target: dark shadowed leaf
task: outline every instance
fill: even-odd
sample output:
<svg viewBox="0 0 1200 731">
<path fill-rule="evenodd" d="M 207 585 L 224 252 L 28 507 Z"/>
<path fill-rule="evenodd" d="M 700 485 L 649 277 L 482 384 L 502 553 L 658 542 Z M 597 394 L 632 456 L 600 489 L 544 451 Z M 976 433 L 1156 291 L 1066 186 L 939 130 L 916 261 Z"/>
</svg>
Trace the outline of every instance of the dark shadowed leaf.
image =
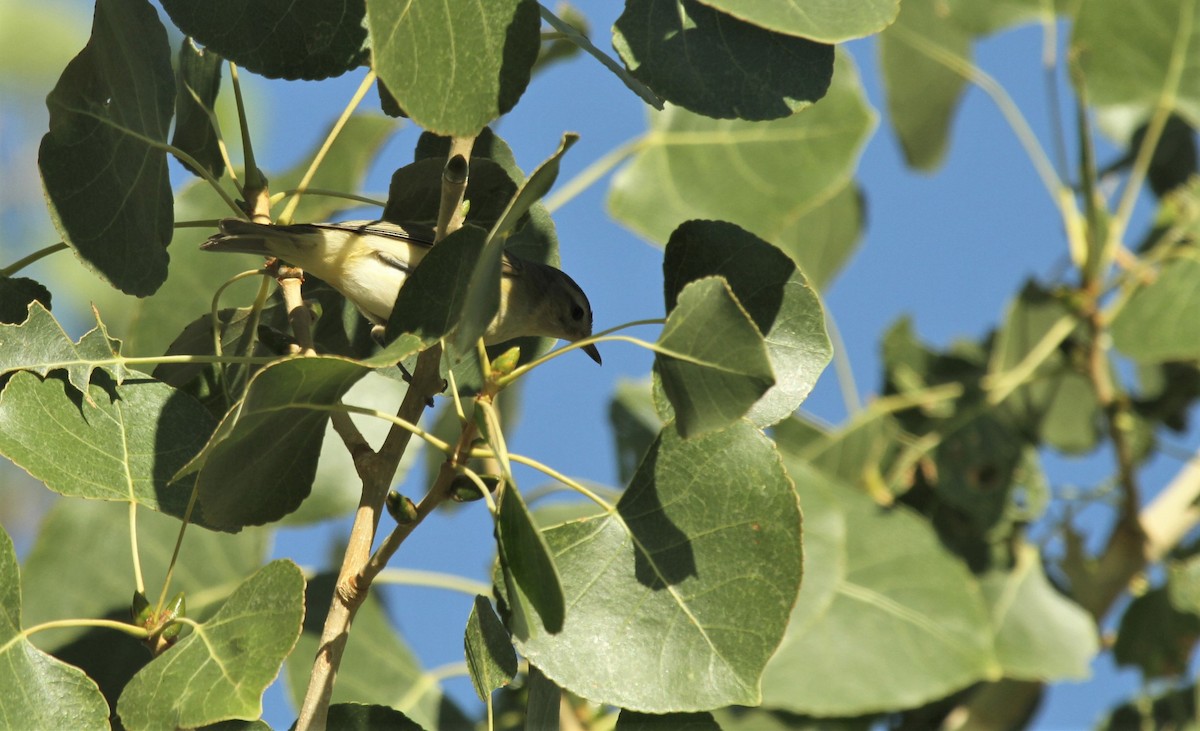
<svg viewBox="0 0 1200 731">
<path fill-rule="evenodd" d="M 186 34 L 240 66 L 270 78 L 303 79 L 321 79 L 342 74 L 360 65 L 367 58 L 366 31 L 363 27 L 364 0 L 302 0 L 283 3 L 260 3 L 253 0 L 221 0 L 198 3 L 187 0 L 164 0 L 162 5 L 176 25 Z"/>
<path fill-rule="evenodd" d="M 142 297 L 153 293 L 166 281 L 168 256 L 165 250 L 172 237 L 173 203 L 164 148 L 153 145 L 165 145 L 175 97 L 175 86 L 166 34 L 153 7 L 143 0 L 97 0 L 91 39 L 67 67 L 47 99 L 51 124 L 39 147 L 39 165 L 51 217 L 58 231 L 79 256 L 121 291 Z"/>
<path fill-rule="evenodd" d="M 615 725 L 615 731 L 721 731 L 721 727 L 716 722 L 711 714 L 707 712 L 683 713 L 670 713 L 659 715 L 648 714 L 622 709 Z"/>
<path fill-rule="evenodd" d="M 823 311 L 819 299 L 795 264 L 780 250 L 733 224 L 717 221 L 689 221 L 681 225 L 672 235 L 666 246 L 663 265 L 666 308 L 669 313 L 674 311 L 678 294 L 688 282 L 708 276 L 723 277 L 764 338 L 775 383 L 753 406 L 745 416 L 758 426 L 769 426 L 790 415 L 804 401 L 832 356 L 832 346 L 826 333 Z"/>
<path fill-rule="evenodd" d="M 252 378 L 243 401 L 227 414 L 202 452 L 184 468 L 186 474 L 198 469 L 199 504 L 211 525 L 234 532 L 248 525 L 261 525 L 281 518 L 297 509 L 311 491 L 321 446 L 330 414 L 326 408 L 337 402 L 353 384 L 371 371 L 366 365 L 335 357 L 307 357 L 284 360 L 265 367 Z"/>
<path fill-rule="evenodd" d="M 674 409 L 677 427 L 683 436 L 692 436 L 731 425 L 746 414 L 776 382 L 766 344 L 754 322 L 724 280 L 718 277 L 707 277 L 687 283 L 679 292 L 658 341 L 659 351 L 655 353 L 655 370 L 661 377 L 664 391 Z"/>
<path fill-rule="evenodd" d="M 44 309 L 51 310 L 51 294 L 45 286 L 33 279 L 22 277 L 0 277 L 0 323 L 7 324 L 21 324 L 29 317 L 28 306 L 35 301 L 40 302 Z"/>
<path fill-rule="evenodd" d="M 484 248 L 487 232 L 474 226 L 464 226 L 449 235 L 430 250 L 408 277 L 400 291 L 388 322 L 387 335 L 390 340 L 403 332 L 417 335 L 423 345 L 430 345 L 452 331 L 461 318 L 470 280 Z"/>
<path fill-rule="evenodd" d="M 506 586 L 510 595 L 519 588 L 539 617 L 541 625 L 551 634 L 559 632 L 563 626 L 565 611 L 563 586 L 550 549 L 543 534 L 536 526 L 518 490 L 509 484 L 505 490 L 499 506 L 497 521 L 497 539 Z"/>
<path fill-rule="evenodd" d="M 176 98 L 175 103 L 176 123 L 170 144 L 188 154 L 215 177 L 220 179 L 225 169 L 211 117 L 220 87 L 222 58 L 214 52 L 197 48 L 192 39 L 188 38 L 182 42 L 178 59 Z M 181 159 L 182 163 L 191 170 L 191 165 Z"/>
<path fill-rule="evenodd" d="M 729 15 L 694 0 L 629 0 L 613 29 L 613 44 L 633 76 L 670 102 L 707 117 L 726 119 L 766 120 L 786 117 L 825 96 L 833 71 L 834 47 L 808 39 L 776 32 Z"/>
<path fill-rule="evenodd" d="M 517 658 L 507 631 L 495 612 L 490 599 L 484 596 L 476 596 L 467 624 L 464 641 L 465 653 L 472 683 L 480 699 L 484 700 L 495 690 L 508 685 L 518 670 Z"/>
</svg>

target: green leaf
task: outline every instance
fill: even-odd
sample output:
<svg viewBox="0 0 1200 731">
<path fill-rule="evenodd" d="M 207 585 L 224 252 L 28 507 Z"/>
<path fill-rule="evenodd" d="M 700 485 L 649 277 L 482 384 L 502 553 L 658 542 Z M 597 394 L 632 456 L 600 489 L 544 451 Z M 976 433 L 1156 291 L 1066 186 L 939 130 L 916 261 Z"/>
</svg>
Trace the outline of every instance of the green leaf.
<svg viewBox="0 0 1200 731">
<path fill-rule="evenodd" d="M 525 89 L 540 48 L 538 4 L 533 0 L 484 0 L 469 4 L 420 3 L 416 4 L 370 3 L 366 9 L 374 69 L 406 113 L 422 128 L 444 135 L 468 137 L 477 134 L 483 127 L 512 108 Z"/>
<path fill-rule="evenodd" d="M 35 301 L 40 303 L 45 310 L 51 310 L 51 294 L 45 286 L 33 279 L 22 277 L 0 277 L 0 324 L 19 324 L 25 322 L 29 315 L 29 305 Z"/>
<path fill-rule="evenodd" d="M 464 642 L 465 653 L 472 683 L 481 700 L 485 700 L 494 691 L 509 684 L 518 670 L 517 659 L 509 634 L 500 620 L 487 597 L 477 595 L 468 619 Z"/>
<path fill-rule="evenodd" d="M 215 177 L 220 178 L 224 173 L 225 165 L 211 119 L 220 87 L 222 58 L 214 52 L 199 49 L 191 38 L 186 38 L 181 45 L 178 60 L 177 94 L 175 102 L 176 124 L 170 144 L 187 153 Z M 181 158 L 181 163 L 195 174 L 200 174 Z"/>
<path fill-rule="evenodd" d="M 666 246 L 663 265 L 667 312 L 674 312 L 677 296 L 688 282 L 714 275 L 723 277 L 764 338 L 775 385 L 757 401 L 746 415 L 751 422 L 762 427 L 777 423 L 799 407 L 832 357 L 832 346 L 826 333 L 824 313 L 819 299 L 795 264 L 781 251 L 736 225 L 717 221 L 689 221 L 676 228 Z"/>
<path fill-rule="evenodd" d="M 618 478 L 621 483 L 628 483 L 642 459 L 656 438 L 663 425 L 653 406 L 650 388 L 648 382 L 620 379 L 609 404 L 609 418 L 612 425 L 616 448 Z"/>
<path fill-rule="evenodd" d="M 561 689 L 544 675 L 536 665 L 529 664 L 526 685 L 528 692 L 525 721 L 527 729 L 553 729 L 560 728 L 560 714 L 562 695 Z"/>
<path fill-rule="evenodd" d="M 332 696 L 334 704 L 356 703 L 391 706 L 424 728 L 451 731 L 466 731 L 472 727 L 453 703 L 444 696 L 437 680 L 423 672 L 417 659 L 389 622 L 378 584 L 368 595 L 355 617 Z M 287 690 L 294 706 L 298 707 L 303 700 L 336 580 L 334 575 L 323 572 L 309 581 L 305 604 L 308 608 L 301 637 L 286 663 Z"/>
<path fill-rule="evenodd" d="M 725 427 L 737 421 L 751 410 L 776 382 L 764 339 L 726 282 L 718 277 L 707 277 L 689 283 L 681 289 L 660 336 L 655 357 L 655 371 L 661 375 L 664 390 L 674 409 L 680 434 L 690 436 Z"/>
<path fill-rule="evenodd" d="M 1098 728 L 1102 731 L 1125 731 L 1136 728 L 1168 729 L 1179 728 L 1185 729 L 1194 727 L 1197 719 L 1196 706 L 1196 692 L 1194 684 L 1186 683 L 1181 687 L 1176 687 L 1160 692 L 1148 692 L 1140 689 L 1134 698 L 1116 707 Z"/>
<path fill-rule="evenodd" d="M 370 705 L 346 703 L 330 705 L 327 721 L 327 727 L 341 731 L 424 731 L 423 727 L 410 719 L 398 710 L 382 705 Z"/>
<path fill-rule="evenodd" d="M 321 0 L 302 0 L 264 5 L 250 0 L 220 0 L 213 2 L 196 3 L 189 0 L 164 0 L 163 7 L 180 30 L 227 59 L 246 69 L 270 78 L 318 80 L 342 74 L 361 65 L 367 57 L 366 32 L 363 26 L 364 0 L 340 0 L 336 2 Z"/>
<path fill-rule="evenodd" d="M 1008 571 L 992 571 L 981 578 L 980 585 L 990 609 L 994 628 L 997 657 L 1006 678 L 1040 681 L 1052 681 L 1066 679 L 1086 679 L 1090 673 L 1090 663 L 1099 650 L 1099 632 L 1092 617 L 1079 605 L 1069 600 L 1051 585 L 1043 571 L 1041 559 L 1035 547 L 1023 543 L 1018 549 L 1015 567 Z"/>
<path fill-rule="evenodd" d="M 1200 615 L 1200 556 L 1192 556 L 1184 560 L 1169 561 L 1167 565 L 1168 573 L 1167 589 L 1171 604 L 1177 610 L 1193 614 Z"/>
<path fill-rule="evenodd" d="M 1146 678 L 1172 677 L 1186 673 L 1193 649 L 1200 634 L 1200 617 L 1190 612 L 1181 611 L 1172 605 L 1168 591 L 1164 586 L 1151 590 L 1133 600 L 1122 615 L 1113 652 L 1117 665 L 1138 667 Z"/>
<path fill-rule="evenodd" d="M 506 587 L 510 595 L 519 587 L 539 617 L 541 625 L 551 634 L 558 633 L 563 628 L 565 612 L 564 589 L 561 577 L 546 539 L 536 526 L 523 499 L 515 486 L 507 484 L 500 502 L 496 525 L 497 540 Z"/>
<path fill-rule="evenodd" d="M 118 613 L 127 619 L 134 585 L 127 529 L 129 510 L 125 505 L 97 501 L 59 500 L 43 520 L 38 536 L 25 561 L 23 588 L 26 596 L 24 617 L 31 622 L 43 622 L 64 617 L 101 617 Z M 247 576 L 261 566 L 266 556 L 269 536 L 265 530 L 248 530 L 236 535 L 189 528 L 184 537 L 171 587 L 187 594 L 189 617 L 203 619 L 212 615 L 219 603 Z M 146 583 L 151 586 L 162 585 L 182 525 L 174 518 L 143 510 L 137 513 L 138 553 Z M 39 645 L 43 636 L 48 639 L 44 647 L 56 649 L 88 632 L 86 627 L 37 635 Z M 112 570 L 97 571 L 99 565 Z"/>
<path fill-rule="evenodd" d="M 968 82 L 963 75 L 945 65 L 935 54 L 956 58 L 965 67 L 971 66 L 971 38 L 963 29 L 948 20 L 939 5 L 942 0 L 905 0 L 895 23 L 880 35 L 880 60 L 890 119 L 900 141 L 908 164 L 918 170 L 931 171 L 940 165 L 947 149 L 953 115 Z"/>
<path fill-rule="evenodd" d="M 296 510 L 311 491 L 325 429 L 331 414 L 327 408 L 335 403 L 371 369 L 361 363 L 334 357 L 301 357 L 270 364 L 255 374 L 241 403 L 227 414 L 202 452 L 184 470 L 184 475 L 198 468 L 199 504 L 207 521 L 222 530 L 236 531 L 247 525 L 259 525 L 274 521 Z"/>
<path fill-rule="evenodd" d="M 93 281 L 74 281 L 81 299 L 92 299 L 104 313 L 112 313 L 112 329 L 124 335 L 124 351 L 126 355 L 159 356 L 186 326 L 198 316 L 211 310 L 213 293 L 228 278 L 245 270 L 261 266 L 262 258 L 205 252 L 199 249 L 199 243 L 216 231 L 189 227 L 179 228 L 172 242 L 172 265 L 166 284 L 152 297 L 137 299 L 122 296 L 107 286 L 100 287 Z M 375 160 L 381 147 L 397 128 L 396 122 L 381 116 L 355 115 L 348 121 L 310 184 L 311 188 L 351 191 L 359 189 L 367 169 Z M 176 214 L 179 220 L 212 220 L 235 215 L 205 182 L 195 181 L 185 187 L 178 197 Z M 345 200 L 323 196 L 309 195 L 302 198 L 295 215 L 297 221 L 323 221 L 346 206 Z M 286 191 L 296 187 L 316 149 L 315 143 L 313 149 L 305 153 L 305 160 L 289 170 L 267 171 L 273 191 Z M 224 293 L 221 305 L 248 305 L 253 301 L 259 282 L 251 281 L 236 285 Z M 238 195 L 228 188 L 233 198 Z"/>
<path fill-rule="evenodd" d="M 980 680 L 1000 677 L 1000 667 L 993 654 L 991 625 L 979 587 L 961 562 L 943 549 L 930 526 L 903 507 L 885 511 L 858 490 L 829 477 L 798 460 L 787 461 L 805 512 L 805 586 L 794 609 L 783 643 L 767 667 L 763 682 L 763 706 L 819 716 L 842 716 L 913 707 L 940 698 Z"/>
<path fill-rule="evenodd" d="M 164 149 L 176 94 L 167 37 L 154 9 L 144 0 L 97 0 L 91 40 L 68 65 L 47 100 L 51 124 L 39 147 L 39 165 L 50 214 L 57 230 L 80 257 L 122 292 L 139 296 L 151 295 L 166 281 L 168 257 L 165 249 L 172 238 L 173 204 Z"/>
<path fill-rule="evenodd" d="M 711 713 L 706 712 L 688 713 L 669 713 L 661 715 L 652 715 L 624 709 L 620 712 L 614 731 L 721 731 L 721 726 L 716 723 Z"/>
<path fill-rule="evenodd" d="M 190 627 L 191 633 L 139 671 L 127 685 L 116 707 L 126 729 L 159 729 L 169 727 L 194 727 L 236 718 L 255 719 L 262 715 L 262 693 L 277 675 L 281 664 L 295 646 L 304 615 L 304 580 L 300 570 L 288 560 L 276 560 L 247 578 L 208 621 Z"/>
<path fill-rule="evenodd" d="M 215 421 L 203 406 L 189 396 L 159 382 L 132 373 L 121 386 L 99 377 L 84 399 L 58 377 L 42 379 L 24 372 L 15 374 L 0 395 L 0 452 L 53 490 L 66 496 L 137 503 L 182 519 L 187 509 L 193 480 L 171 483 L 171 477 L 199 451 L 215 427 Z M 191 522 L 209 525 L 198 510 L 191 515 Z"/>
<path fill-rule="evenodd" d="M 1177 360 L 1193 360 L 1200 357 L 1200 318 L 1191 317 L 1200 303 L 1200 260 L 1194 252 L 1186 249 L 1184 254 L 1165 262 L 1154 280 L 1139 287 L 1113 320 L 1111 329 L 1114 345 L 1123 353 L 1138 362 L 1149 363 Z"/>
<path fill-rule="evenodd" d="M 797 236 L 791 227 L 795 220 L 832 198 L 851 180 L 859 154 L 875 123 L 850 55 L 842 53 L 835 60 L 833 82 L 822 102 L 796 115 L 769 122 L 717 121 L 672 106 L 660 113 L 651 113 L 649 134 L 640 141 L 637 154 L 614 177 L 608 203 L 612 216 L 651 242 L 664 242 L 677 225 L 688 219 L 717 219 L 731 221 L 775 244 L 782 235 Z"/>
<path fill-rule="evenodd" d="M 1071 39 L 1071 55 L 1079 60 L 1090 103 L 1099 106 L 1135 106 L 1147 117 L 1161 98 L 1194 127 L 1200 127 L 1200 0 L 1146 0 L 1133 7 L 1119 0 L 1090 0 L 1081 5 Z"/>
<path fill-rule="evenodd" d="M 89 383 L 95 369 L 99 367 L 119 382 L 125 377 L 124 367 L 114 362 L 119 358 L 121 342 L 107 336 L 107 329 L 96 312 L 97 327 L 87 332 L 77 343 L 73 343 L 58 322 L 41 303 L 35 301 L 28 305 L 28 317 L 16 325 L 0 324 L 0 375 L 19 370 L 27 370 L 45 376 L 56 370 L 65 369 L 71 386 L 87 395 Z M 96 365 L 97 361 L 111 361 L 101 366 Z"/>
<path fill-rule="evenodd" d="M 1098 444 L 1101 416 L 1093 388 L 1082 367 L 1059 347 L 1030 376 L 1029 380 L 1006 399 L 1003 407 L 1013 414 L 1021 428 L 1035 439 L 1066 453 L 1088 452 Z M 995 340 L 989 367 L 999 374 L 1015 368 L 1062 318 L 1074 318 L 1061 300 L 1032 282 L 1028 282 L 1010 307 Z"/>
<path fill-rule="evenodd" d="M 108 729 L 108 707 L 96 684 L 79 669 L 55 659 L 37 649 L 21 632 L 21 578 L 12 541 L 7 532 L 0 526 L 0 697 L 5 698 L 3 716 L 6 725 L 17 725 L 33 728 L 67 728 L 99 731 Z"/>
<path fill-rule="evenodd" d="M 1053 20 L 1055 10 L 1062 12 L 1070 3 L 1066 0 L 1055 0 L 1051 4 L 1044 0 L 946 0 L 945 5 L 950 17 L 955 23 L 975 36 L 988 35 L 1007 28 L 1038 20 Z"/>
<path fill-rule="evenodd" d="M 34 544 L 25 560 L 22 580 L 25 622 L 34 624 L 70 617 L 106 618 L 121 621 L 129 621 L 131 596 L 135 588 L 130 542 L 126 535 L 131 512 L 126 505 L 101 501 L 65 500 L 57 502 L 44 519 Z M 240 581 L 263 564 L 269 536 L 263 531 L 249 530 L 235 535 L 195 529 L 186 531 L 171 588 L 186 593 L 189 617 L 200 620 L 211 616 Z M 78 627 L 41 633 L 32 638 L 36 644 L 62 660 L 83 669 L 97 684 L 113 707 L 128 680 L 153 658 L 141 640 L 111 629 Z M 147 586 L 160 588 L 182 526 L 177 519 L 142 509 L 137 513 L 138 555 Z"/>
<path fill-rule="evenodd" d="M 865 195 L 857 184 L 851 181 L 831 198 L 813 208 L 782 228 L 772 242 L 785 252 L 798 264 L 812 286 L 824 291 L 851 257 L 860 242 L 865 221 L 866 207 Z"/>
<path fill-rule="evenodd" d="M 454 340 L 455 350 L 470 351 L 498 312 L 500 304 L 502 259 L 508 235 L 515 229 L 519 222 L 552 186 L 557 177 L 562 157 L 578 138 L 575 134 L 568 133 L 563 135 L 555 152 L 538 166 L 528 178 L 524 180 L 498 220 L 489 232 L 482 253 L 479 257 L 469 283 L 462 319 Z"/>
<path fill-rule="evenodd" d="M 871 35 L 881 30 L 893 21 L 899 9 L 899 0 L 862 0 L 851 3 L 815 3 L 802 0 L 699 0 L 705 4 L 752 23 L 782 33 L 830 43 L 838 43 Z"/>
<path fill-rule="evenodd" d="M 424 347 L 435 343 L 454 329 L 461 319 L 465 302 L 469 297 L 468 284 L 484 249 L 486 234 L 485 230 L 472 226 L 464 226 L 449 235 L 430 250 L 407 278 L 400 290 L 388 323 L 387 336 L 390 340 L 400 333 L 411 333 L 417 336 Z"/>
<path fill-rule="evenodd" d="M 776 32 L 721 12 L 694 0 L 629 0 L 613 28 L 613 45 L 634 77 L 671 102 L 698 114 L 723 119 L 767 120 L 787 117 L 825 96 L 833 73 L 834 46 Z"/>
<path fill-rule="evenodd" d="M 520 595 L 506 597 L 507 620 L 523 654 L 559 686 L 597 702 L 653 713 L 708 709 L 729 704 L 755 705 L 760 701 L 759 677 L 779 641 L 800 584 L 801 569 L 800 516 L 793 488 L 770 441 L 748 423 L 740 422 L 726 429 L 684 441 L 666 426 L 613 512 L 566 523 L 544 531 L 561 573 L 569 611 L 561 634 L 547 634 Z"/>
<path fill-rule="evenodd" d="M 395 171 L 391 179 L 387 204 L 382 215 L 382 219 L 402 225 L 420 224 L 432 231 L 436 226 L 441 199 L 442 178 L 446 162 L 445 156 L 422 158 Z M 465 200 L 470 203 L 465 222 L 486 230 L 491 228 L 501 216 L 516 192 L 517 183 L 503 166 L 488 158 L 471 156 Z"/>
</svg>

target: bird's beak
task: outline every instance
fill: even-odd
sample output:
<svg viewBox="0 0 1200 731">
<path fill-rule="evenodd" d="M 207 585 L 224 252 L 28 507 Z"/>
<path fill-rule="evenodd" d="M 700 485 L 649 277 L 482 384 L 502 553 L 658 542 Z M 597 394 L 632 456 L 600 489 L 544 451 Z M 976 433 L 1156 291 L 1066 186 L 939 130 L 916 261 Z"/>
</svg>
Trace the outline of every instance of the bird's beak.
<svg viewBox="0 0 1200 731">
<path fill-rule="evenodd" d="M 602 365 L 602 360 L 598 350 L 594 344 L 589 343 L 580 347 L 589 357 L 597 363 Z"/>
</svg>

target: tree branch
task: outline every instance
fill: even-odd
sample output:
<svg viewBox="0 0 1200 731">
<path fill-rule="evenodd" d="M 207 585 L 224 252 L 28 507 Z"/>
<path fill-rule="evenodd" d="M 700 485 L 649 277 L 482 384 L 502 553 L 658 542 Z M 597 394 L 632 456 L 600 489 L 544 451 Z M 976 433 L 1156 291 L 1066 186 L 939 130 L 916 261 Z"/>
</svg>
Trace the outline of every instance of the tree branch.
<svg viewBox="0 0 1200 731">
<path fill-rule="evenodd" d="M 368 594 L 372 580 L 382 566 L 368 570 L 373 545 L 391 481 L 412 436 L 411 431 L 393 425 L 378 452 L 366 451 L 355 455 L 355 464 L 363 483 L 361 496 L 314 662 L 309 684 L 296 725 L 297 731 L 320 731 L 326 728 L 329 703 L 354 616 Z M 462 225 L 462 203 L 467 181 L 466 171 L 473 138 L 454 139 L 452 143 L 443 182 L 438 231 L 434 244 Z M 409 387 L 398 410 L 398 417 L 408 423 L 417 423 L 429 400 L 444 387 L 439 372 L 441 348 L 436 345 L 419 354 Z M 418 507 L 417 519 L 393 532 L 395 547 L 445 498 L 446 489 L 438 489 L 440 477 Z M 340 433 L 346 426 L 335 424 Z"/>
</svg>

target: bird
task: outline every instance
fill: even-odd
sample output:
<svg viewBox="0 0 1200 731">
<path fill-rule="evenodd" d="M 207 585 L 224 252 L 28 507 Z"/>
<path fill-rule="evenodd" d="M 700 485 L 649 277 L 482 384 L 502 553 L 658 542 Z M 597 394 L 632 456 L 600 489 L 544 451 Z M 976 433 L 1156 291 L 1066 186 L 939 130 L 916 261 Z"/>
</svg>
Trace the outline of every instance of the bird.
<svg viewBox="0 0 1200 731">
<path fill-rule="evenodd" d="M 383 220 L 275 225 L 228 218 L 218 222 L 219 231 L 200 245 L 204 251 L 248 253 L 277 257 L 320 278 L 342 294 L 374 325 L 386 326 L 400 288 L 433 245 L 432 237 Z M 571 277 L 554 267 L 507 253 L 503 255 L 500 308 L 484 333 L 484 343 L 490 345 L 525 336 L 549 337 L 573 342 L 592 335 L 592 310 L 587 296 Z M 580 347 L 597 364 L 602 363 L 598 349 L 591 342 Z"/>
</svg>

